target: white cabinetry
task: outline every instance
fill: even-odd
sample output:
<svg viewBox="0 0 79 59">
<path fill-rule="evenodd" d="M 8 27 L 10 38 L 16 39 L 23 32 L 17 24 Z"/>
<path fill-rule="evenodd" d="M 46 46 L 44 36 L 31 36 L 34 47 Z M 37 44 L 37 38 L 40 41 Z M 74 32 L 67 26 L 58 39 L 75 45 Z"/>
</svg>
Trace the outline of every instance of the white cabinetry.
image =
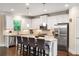
<svg viewBox="0 0 79 59">
<path fill-rule="evenodd" d="M 79 54 L 79 17 L 77 17 L 76 22 L 76 53 Z"/>
<path fill-rule="evenodd" d="M 12 36 L 5 35 L 4 38 L 5 36 L 5 45 L 8 49 L 10 46 L 16 45 L 16 42 L 14 37 Z"/>
</svg>

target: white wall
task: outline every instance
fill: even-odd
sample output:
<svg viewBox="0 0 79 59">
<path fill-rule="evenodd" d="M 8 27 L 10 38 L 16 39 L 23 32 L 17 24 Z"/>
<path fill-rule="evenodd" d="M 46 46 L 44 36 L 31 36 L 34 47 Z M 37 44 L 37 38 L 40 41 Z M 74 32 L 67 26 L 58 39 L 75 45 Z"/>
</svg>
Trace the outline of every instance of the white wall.
<svg viewBox="0 0 79 59">
<path fill-rule="evenodd" d="M 26 29 L 28 29 L 27 26 L 28 23 L 31 28 L 31 20 L 27 18 L 21 17 L 20 15 L 21 19 L 21 30 Z M 6 18 L 6 29 L 13 29 L 13 22 L 14 16 L 10 15 L 7 15 Z"/>
<path fill-rule="evenodd" d="M 39 29 L 39 25 L 40 25 L 42 21 L 41 22 L 40 18 L 34 18 L 36 19 L 32 19 L 32 28 L 35 29 Z"/>
<path fill-rule="evenodd" d="M 22 22 L 21 27 L 22 30 L 26 29 L 30 29 L 31 27 L 31 19 L 27 18 L 22 18 Z M 29 24 L 29 28 L 27 28 L 27 24 Z"/>
<path fill-rule="evenodd" d="M 39 25 L 41 25 L 43 22 L 46 22 L 48 26 L 49 29 L 53 28 L 54 24 L 57 24 L 57 23 L 62 23 L 62 22 L 69 22 L 69 19 L 68 18 L 70 17 L 68 15 L 65 14 L 65 15 L 57 15 L 57 16 L 45 17 L 45 16 L 41 18 L 41 17 L 38 17 L 38 18 L 32 19 L 32 28 L 39 29 Z M 46 18 L 47 18 L 47 21 Z M 44 18 L 45 17 L 45 18 Z"/>
<path fill-rule="evenodd" d="M 0 46 L 4 46 L 5 40 L 4 41 L 3 31 L 5 28 L 5 16 L 1 15 L 0 16 Z"/>
<path fill-rule="evenodd" d="M 6 18 L 6 29 L 7 29 L 11 28 L 12 30 L 13 26 L 13 16 L 7 15 Z"/>
</svg>

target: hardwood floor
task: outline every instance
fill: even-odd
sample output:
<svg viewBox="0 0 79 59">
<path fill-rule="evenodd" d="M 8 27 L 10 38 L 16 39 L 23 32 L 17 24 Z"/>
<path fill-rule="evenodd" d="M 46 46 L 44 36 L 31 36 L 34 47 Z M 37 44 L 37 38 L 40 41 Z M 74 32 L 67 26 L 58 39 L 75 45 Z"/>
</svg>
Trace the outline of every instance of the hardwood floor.
<svg viewBox="0 0 79 59">
<path fill-rule="evenodd" d="M 8 48 L 4 47 L 0 47 L 0 56 L 16 56 L 17 54 L 16 48 L 14 47 Z"/>
<path fill-rule="evenodd" d="M 65 51 L 58 51 L 58 56 L 73 56 L 73 55 Z"/>
<path fill-rule="evenodd" d="M 16 47 L 12 47 L 8 48 L 4 47 L 0 47 L 0 56 L 18 56 L 17 52 Z M 67 54 L 67 52 L 63 51 L 58 51 L 58 56 L 67 56 Z M 68 52 L 69 55 L 73 55 L 71 54 L 69 54 Z"/>
</svg>

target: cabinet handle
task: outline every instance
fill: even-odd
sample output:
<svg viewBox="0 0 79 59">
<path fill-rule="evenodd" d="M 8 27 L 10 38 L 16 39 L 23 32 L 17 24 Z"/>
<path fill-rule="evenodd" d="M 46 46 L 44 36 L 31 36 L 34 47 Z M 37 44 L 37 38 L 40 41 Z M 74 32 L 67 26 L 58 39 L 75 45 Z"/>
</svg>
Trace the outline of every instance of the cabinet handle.
<svg viewBox="0 0 79 59">
<path fill-rule="evenodd" d="M 79 39 L 79 37 L 76 37 L 76 39 Z"/>
</svg>

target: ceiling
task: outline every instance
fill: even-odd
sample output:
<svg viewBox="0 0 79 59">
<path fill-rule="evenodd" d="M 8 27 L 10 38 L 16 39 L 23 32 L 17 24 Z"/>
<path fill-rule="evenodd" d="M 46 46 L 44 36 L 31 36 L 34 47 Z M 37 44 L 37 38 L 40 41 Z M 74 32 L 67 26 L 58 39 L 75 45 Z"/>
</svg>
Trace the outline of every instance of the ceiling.
<svg viewBox="0 0 79 59">
<path fill-rule="evenodd" d="M 34 16 L 47 13 L 50 13 L 62 11 L 70 8 L 73 6 L 79 6 L 79 4 L 76 3 L 74 4 L 75 3 L 69 4 L 69 6 L 67 9 L 64 5 L 67 3 L 46 3 L 44 7 L 42 3 L 30 3 L 30 5 L 28 6 L 24 3 L 0 3 L 0 14 L 7 14 L 5 13 L 9 14 L 10 12 L 10 14 L 21 15 L 25 15 Z M 46 12 L 42 10 L 47 9 L 47 11 Z M 28 12 L 27 7 L 29 7 L 29 11 Z M 14 11 L 9 10 L 11 9 L 14 9 Z"/>
</svg>

